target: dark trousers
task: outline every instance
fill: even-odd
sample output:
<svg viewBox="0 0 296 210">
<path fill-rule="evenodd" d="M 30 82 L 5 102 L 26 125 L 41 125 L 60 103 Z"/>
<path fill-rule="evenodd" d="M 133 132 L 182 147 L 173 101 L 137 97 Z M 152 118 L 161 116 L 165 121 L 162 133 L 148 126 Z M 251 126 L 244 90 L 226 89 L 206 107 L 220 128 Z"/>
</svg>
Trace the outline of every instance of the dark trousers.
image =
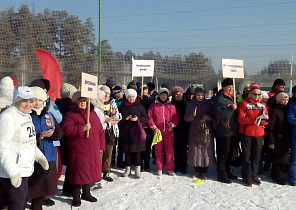
<svg viewBox="0 0 296 210">
<path fill-rule="evenodd" d="M 150 168 L 150 160 L 151 150 L 151 146 L 153 138 L 153 134 L 151 129 L 145 129 L 146 135 L 146 151 L 141 152 L 141 156 L 142 160 L 144 163 L 144 167 L 146 168 Z"/>
<path fill-rule="evenodd" d="M 230 172 L 231 167 L 230 166 L 230 161 L 232 157 L 233 152 L 233 148 L 236 143 L 237 139 L 236 137 L 232 136 L 228 137 L 218 137 L 216 138 L 216 142 L 217 162 L 217 169 L 218 177 L 222 178 L 223 177 L 227 177 L 227 173 Z"/>
<path fill-rule="evenodd" d="M 187 170 L 187 147 L 188 149 L 187 137 L 178 135 L 177 134 L 176 136 L 174 132 L 174 162 L 175 170 L 177 171 L 181 170 L 183 171 Z"/>
<path fill-rule="evenodd" d="M 263 140 L 263 136 L 257 137 L 253 137 L 244 135 L 244 136 L 241 143 L 242 149 L 242 173 L 243 181 L 247 184 L 252 184 L 252 180 L 256 179 L 257 174 L 259 166 L 260 159 L 262 148 Z"/>
<path fill-rule="evenodd" d="M 106 146 L 105 150 L 103 151 L 102 166 L 102 170 L 103 174 L 105 171 L 105 173 L 110 171 L 111 170 L 110 163 L 111 165 L 112 155 L 113 146 Z"/>
<path fill-rule="evenodd" d="M 8 210 L 24 210 L 26 207 L 26 203 L 28 192 L 28 179 L 29 178 L 26 177 L 22 178 L 22 182 L 19 188 L 16 188 L 11 185 L 11 183 L 10 178 L 0 178 L 0 188 L 4 189 L 4 192 L 8 199 Z M 0 206 L 2 210 L 4 207 Z"/>
<path fill-rule="evenodd" d="M 67 193 L 71 193 L 72 191 L 72 184 L 70 184 L 70 169 L 68 165 L 66 168 L 65 175 L 65 177 L 62 191 Z"/>
<path fill-rule="evenodd" d="M 136 152 L 132 153 L 125 153 L 125 165 L 127 166 L 131 166 L 133 164 L 135 166 L 140 166 L 141 164 L 141 152 Z"/>
<path fill-rule="evenodd" d="M 73 200 L 76 201 L 80 201 L 80 197 L 81 189 L 82 187 L 82 191 L 83 195 L 87 197 L 90 196 L 90 192 L 91 184 L 86 184 L 84 185 L 73 185 L 72 188 Z"/>
<path fill-rule="evenodd" d="M 123 153 L 120 148 L 121 147 L 117 147 L 117 165 L 118 163 L 123 161 Z M 113 146 L 112 156 L 112 160 L 115 160 L 116 156 L 116 145 L 118 145 L 118 137 L 116 137 L 115 140 L 115 146 Z"/>
</svg>

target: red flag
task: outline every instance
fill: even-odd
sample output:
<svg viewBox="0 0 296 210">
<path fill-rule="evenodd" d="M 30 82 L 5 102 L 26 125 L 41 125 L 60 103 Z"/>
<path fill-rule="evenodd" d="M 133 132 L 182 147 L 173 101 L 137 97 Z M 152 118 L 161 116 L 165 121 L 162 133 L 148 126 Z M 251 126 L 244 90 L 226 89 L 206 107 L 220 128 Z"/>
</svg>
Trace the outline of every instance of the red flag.
<svg viewBox="0 0 296 210">
<path fill-rule="evenodd" d="M 62 78 L 60 69 L 58 64 L 54 57 L 48 52 L 44 50 L 40 49 L 35 49 L 38 58 L 42 73 L 44 78 L 49 80 L 50 82 L 50 89 L 48 93 L 48 94 L 54 102 L 57 98 L 61 98 L 60 93 L 60 89 L 62 85 Z"/>
</svg>

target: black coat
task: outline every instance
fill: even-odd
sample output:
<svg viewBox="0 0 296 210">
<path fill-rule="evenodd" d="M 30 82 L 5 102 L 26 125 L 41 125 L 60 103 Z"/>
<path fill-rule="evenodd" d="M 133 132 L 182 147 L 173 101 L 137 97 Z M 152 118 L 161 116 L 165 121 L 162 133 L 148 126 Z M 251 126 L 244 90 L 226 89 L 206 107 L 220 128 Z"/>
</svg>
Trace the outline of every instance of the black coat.
<svg viewBox="0 0 296 210">
<path fill-rule="evenodd" d="M 130 153 L 145 151 L 146 149 L 146 142 L 144 141 L 138 143 L 134 143 L 131 139 L 131 129 L 134 124 L 137 123 L 130 120 L 126 120 L 126 118 L 130 115 L 134 116 L 135 115 L 136 115 L 142 124 L 148 125 L 148 121 L 149 119 L 147 114 L 143 105 L 140 104 L 138 99 L 134 105 L 128 105 L 127 101 L 125 101 L 123 106 L 119 108 L 119 110 L 122 115 L 122 119 L 118 124 L 120 133 L 119 138 L 118 145 L 119 143 L 119 148 L 124 152 L 132 152 Z"/>
<path fill-rule="evenodd" d="M 179 121 L 177 125 L 174 129 L 174 139 L 178 141 L 182 141 L 186 142 L 187 145 L 188 141 L 188 137 L 189 127 L 189 123 L 184 120 L 184 117 L 186 108 L 186 104 L 183 100 L 179 101 L 176 101 L 173 97 L 172 102 L 172 104 L 175 105 L 177 113 L 178 113 L 179 117 Z"/>
<path fill-rule="evenodd" d="M 287 164 L 289 163 L 289 159 L 290 137 L 290 126 L 288 122 L 286 117 L 287 115 L 287 106 L 276 104 L 275 107 L 270 109 L 269 112 L 269 119 L 270 121 L 265 130 L 267 142 L 267 148 L 269 144 L 274 144 L 274 149 L 268 149 L 270 160 L 272 163 L 281 164 Z"/>
<path fill-rule="evenodd" d="M 238 130 L 238 115 L 237 108 L 235 111 L 232 106 L 234 102 L 232 97 L 230 96 L 225 95 L 225 94 L 222 88 L 216 96 L 216 97 L 213 104 L 213 115 L 216 121 L 215 123 L 216 125 L 216 133 L 218 137 L 222 137 L 237 136 Z"/>
</svg>

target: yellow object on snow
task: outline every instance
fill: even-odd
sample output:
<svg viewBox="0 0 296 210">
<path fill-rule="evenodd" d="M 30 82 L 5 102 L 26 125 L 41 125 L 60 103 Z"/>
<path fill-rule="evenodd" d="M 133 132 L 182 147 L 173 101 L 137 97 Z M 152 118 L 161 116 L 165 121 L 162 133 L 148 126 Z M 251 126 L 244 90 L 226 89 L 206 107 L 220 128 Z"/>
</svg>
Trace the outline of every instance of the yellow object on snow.
<svg viewBox="0 0 296 210">
<path fill-rule="evenodd" d="M 158 130 L 155 134 L 153 138 L 153 140 L 151 146 L 155 145 L 156 144 L 161 141 L 162 141 L 162 136 L 160 130 Z"/>
<path fill-rule="evenodd" d="M 193 181 L 195 184 L 202 184 L 204 182 L 200 179 L 197 179 Z"/>
</svg>

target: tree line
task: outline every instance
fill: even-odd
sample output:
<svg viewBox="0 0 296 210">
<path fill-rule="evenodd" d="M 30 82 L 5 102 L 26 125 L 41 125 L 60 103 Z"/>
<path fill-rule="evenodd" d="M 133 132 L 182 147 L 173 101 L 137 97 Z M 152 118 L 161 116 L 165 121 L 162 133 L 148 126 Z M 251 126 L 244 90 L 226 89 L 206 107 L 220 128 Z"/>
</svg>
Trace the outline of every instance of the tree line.
<svg viewBox="0 0 296 210">
<path fill-rule="evenodd" d="M 44 49 L 51 53 L 57 60 L 63 73 L 80 75 L 81 72 L 98 73 L 98 44 L 96 44 L 96 39 L 94 25 L 91 18 L 87 18 L 84 22 L 80 20 L 78 16 L 70 14 L 66 11 L 53 11 L 46 9 L 41 13 L 35 15 L 31 13 L 27 5 L 22 5 L 16 13 L 12 7 L 0 12 L 0 71 L 16 72 L 20 71 L 27 72 L 40 72 L 39 64 L 35 52 L 36 48 Z M 164 56 L 159 53 L 155 53 L 151 51 L 138 56 L 130 50 L 124 53 L 120 52 L 114 52 L 107 40 L 101 40 L 101 59 L 102 63 L 101 68 L 101 73 L 126 72 L 130 72 L 132 58 L 139 59 L 155 60 L 155 72 L 160 74 L 171 75 L 187 75 L 202 78 L 216 78 L 220 73 L 216 74 L 212 65 L 212 61 L 201 52 L 197 53 L 193 52 L 183 56 L 179 54 L 171 56 Z M 288 61 L 281 60 L 272 62 L 259 73 L 261 75 L 276 75 L 280 73 L 285 74 L 289 74 L 289 68 Z"/>
</svg>

